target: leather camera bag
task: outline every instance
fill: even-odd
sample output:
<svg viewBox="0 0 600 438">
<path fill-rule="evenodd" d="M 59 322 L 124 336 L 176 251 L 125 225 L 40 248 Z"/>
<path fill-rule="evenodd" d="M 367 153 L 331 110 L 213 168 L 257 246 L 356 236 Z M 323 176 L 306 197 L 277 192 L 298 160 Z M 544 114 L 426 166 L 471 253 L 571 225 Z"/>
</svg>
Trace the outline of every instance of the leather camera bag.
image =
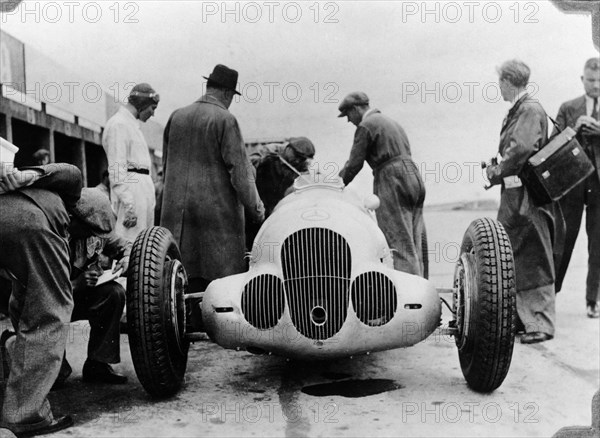
<svg viewBox="0 0 600 438">
<path fill-rule="evenodd" d="M 558 200 L 594 172 L 593 164 L 576 138 L 576 133 L 572 128 L 568 127 L 556 135 L 542 148 L 528 159 L 519 176 L 523 181 L 534 201 L 538 206 Z M 559 129 L 555 121 L 549 117 L 555 126 Z"/>
</svg>

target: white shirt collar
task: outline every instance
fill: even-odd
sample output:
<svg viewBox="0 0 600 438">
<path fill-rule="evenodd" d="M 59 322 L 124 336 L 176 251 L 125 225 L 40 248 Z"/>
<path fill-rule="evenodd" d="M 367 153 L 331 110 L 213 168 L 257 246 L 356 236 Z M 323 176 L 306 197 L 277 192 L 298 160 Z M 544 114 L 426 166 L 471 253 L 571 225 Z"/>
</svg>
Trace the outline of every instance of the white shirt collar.
<svg viewBox="0 0 600 438">
<path fill-rule="evenodd" d="M 527 94 L 527 90 L 523 90 L 518 95 L 517 94 L 511 102 L 512 106 L 514 106 L 514 104 L 526 94 Z"/>
</svg>

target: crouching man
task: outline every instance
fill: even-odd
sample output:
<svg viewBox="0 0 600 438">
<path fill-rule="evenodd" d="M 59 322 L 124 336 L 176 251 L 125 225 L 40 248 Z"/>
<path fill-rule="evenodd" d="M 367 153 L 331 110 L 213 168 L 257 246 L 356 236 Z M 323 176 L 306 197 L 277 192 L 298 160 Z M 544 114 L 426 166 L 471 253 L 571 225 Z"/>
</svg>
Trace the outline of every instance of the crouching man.
<svg viewBox="0 0 600 438">
<path fill-rule="evenodd" d="M 125 384 L 128 378 L 115 372 L 110 364 L 120 363 L 120 331 L 119 326 L 125 303 L 125 290 L 119 283 L 113 280 L 98 284 L 98 279 L 103 272 L 101 264 L 102 255 L 118 261 L 112 272 L 126 273 L 128 266 L 132 243 L 118 236 L 113 231 L 116 219 L 107 196 L 96 188 L 84 188 L 80 199 L 71 211 L 72 217 L 70 228 L 71 280 L 73 287 L 74 307 L 71 321 L 88 320 L 91 328 L 88 345 L 88 356 L 82 370 L 83 381 L 113 384 Z M 71 373 L 65 359 L 61 373 L 63 380 Z"/>
<path fill-rule="evenodd" d="M 286 144 L 270 144 L 264 146 L 249 156 L 250 161 L 256 169 L 256 186 L 260 197 L 265 207 L 265 218 L 269 217 L 278 203 L 293 190 L 292 186 L 296 178 L 301 174 L 307 173 L 311 162 L 315 154 L 314 144 L 307 137 L 295 137 L 287 140 Z M 246 243 L 248 251 L 252 250 L 254 240 L 262 224 L 246 220 Z"/>
<path fill-rule="evenodd" d="M 53 164 L 23 171 L 15 169 L 7 171 L 9 167 L 0 162 L 0 268 L 7 270 L 14 282 L 9 299 L 9 312 L 16 334 L 6 330 L 0 338 L 1 347 L 8 373 L 1 415 L 0 428 L 7 428 L 19 436 L 44 434 L 59 431 L 72 425 L 74 420 L 68 415 L 53 416 L 47 396 L 61 366 L 61 357 L 65 348 L 73 301 L 71 285 L 69 281 L 69 252 L 67 239 L 69 219 L 67 209 L 76 203 L 80 196 L 82 179 L 80 171 L 76 167 L 66 164 Z"/>
</svg>

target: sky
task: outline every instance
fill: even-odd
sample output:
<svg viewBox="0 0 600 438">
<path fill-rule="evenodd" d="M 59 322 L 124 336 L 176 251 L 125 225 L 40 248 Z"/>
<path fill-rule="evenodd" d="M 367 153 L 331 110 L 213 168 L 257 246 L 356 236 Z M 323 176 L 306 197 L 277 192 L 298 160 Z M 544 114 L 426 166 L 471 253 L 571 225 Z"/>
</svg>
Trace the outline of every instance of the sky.
<svg viewBox="0 0 600 438">
<path fill-rule="evenodd" d="M 75 71 L 78 76 L 92 80 L 124 97 L 131 82 L 148 82 L 162 95 L 155 119 L 164 125 L 173 110 L 191 103 L 202 95 L 205 79 L 216 64 L 224 64 L 239 71 L 239 89 L 243 95 L 229 109 L 237 117 L 245 139 L 305 136 L 312 140 L 318 150 L 312 167 L 328 174 L 342 167 L 350 152 L 355 127 L 342 118 L 337 118 L 339 101 L 349 92 L 360 90 L 368 94 L 372 105 L 401 124 L 408 134 L 415 162 L 421 170 L 427 187 L 426 204 L 499 198 L 498 187 L 486 192 L 479 162 L 491 158 L 497 151 L 500 126 L 509 104 L 500 100 L 496 69 L 504 60 L 521 58 L 532 69 L 530 91 L 553 117 L 561 103 L 584 93 L 580 79 L 584 61 L 598 54 L 591 41 L 591 16 L 561 13 L 548 1 L 467 1 L 445 2 L 430 1 L 244 2 L 160 1 L 38 2 L 26 0 L 12 13 L 1 16 L 2 29 L 61 65 Z M 351 187 L 363 196 L 371 192 L 372 176 L 367 163 Z"/>
</svg>

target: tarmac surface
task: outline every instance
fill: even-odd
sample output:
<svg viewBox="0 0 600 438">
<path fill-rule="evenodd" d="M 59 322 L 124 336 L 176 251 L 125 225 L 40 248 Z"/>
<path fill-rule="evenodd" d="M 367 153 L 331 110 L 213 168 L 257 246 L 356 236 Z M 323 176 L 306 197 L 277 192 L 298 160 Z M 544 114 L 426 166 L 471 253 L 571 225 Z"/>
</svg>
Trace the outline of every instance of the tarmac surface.
<svg viewBox="0 0 600 438">
<path fill-rule="evenodd" d="M 127 335 L 122 335 L 122 363 L 116 367 L 130 378 L 126 385 L 112 386 L 87 384 L 81 381 L 81 368 L 86 357 L 87 323 L 73 323 L 66 353 L 74 371 L 63 389 L 50 394 L 53 412 L 73 415 L 76 426 L 52 436 L 61 437 L 140 437 L 245 436 L 308 437 L 329 436 L 526 437 L 551 436 L 563 426 L 589 426 L 591 422 L 591 400 L 600 383 L 600 320 L 587 318 L 585 314 L 585 279 L 587 260 L 585 235 L 581 233 L 563 290 L 557 297 L 557 329 L 555 339 L 541 344 L 527 345 L 516 343 L 510 371 L 502 386 L 491 394 L 479 394 L 468 388 L 462 375 L 453 338 L 435 333 L 417 346 L 335 361 L 306 363 L 273 356 L 257 356 L 249 353 L 225 350 L 209 341 L 197 342 L 190 347 L 185 386 L 173 399 L 155 401 L 148 396 L 137 380 L 130 357 Z M 469 222 L 476 217 L 495 217 L 495 212 L 469 211 L 437 211 L 426 214 L 430 252 L 430 279 L 439 287 L 450 287 L 458 247 Z"/>
</svg>

